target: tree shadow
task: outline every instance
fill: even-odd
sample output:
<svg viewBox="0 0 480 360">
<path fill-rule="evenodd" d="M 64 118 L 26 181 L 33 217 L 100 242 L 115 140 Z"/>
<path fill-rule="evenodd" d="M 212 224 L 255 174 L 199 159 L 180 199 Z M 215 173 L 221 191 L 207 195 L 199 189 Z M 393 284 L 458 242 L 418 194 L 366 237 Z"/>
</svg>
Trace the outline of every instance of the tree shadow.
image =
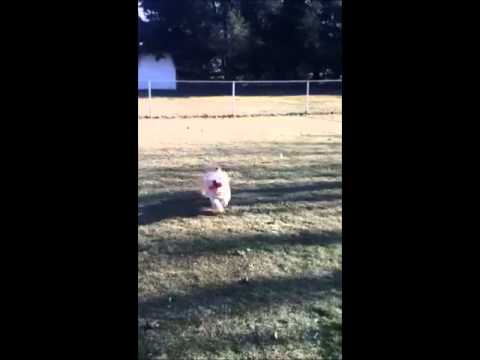
<svg viewBox="0 0 480 360">
<path fill-rule="evenodd" d="M 157 194 L 151 199 L 160 200 L 157 203 L 146 205 L 139 203 L 138 225 L 147 225 L 156 222 L 175 217 L 188 218 L 199 216 L 202 208 L 209 205 L 208 199 L 202 197 L 198 192 L 190 191 L 183 191 L 185 192 L 167 193 Z M 145 201 L 146 197 L 142 200 Z"/>
<path fill-rule="evenodd" d="M 326 230 L 324 231 L 301 231 L 297 233 L 277 234 L 268 233 L 239 236 L 212 237 L 208 238 L 190 239 L 183 239 L 179 238 L 173 239 L 157 239 L 149 241 L 149 245 L 146 249 L 154 248 L 159 253 L 178 256 L 189 256 L 198 257 L 208 255 L 219 255 L 232 254 L 244 256 L 247 251 L 271 251 L 275 247 L 289 247 L 298 245 L 309 246 L 330 246 L 342 243 L 342 235 L 341 231 L 336 231 Z"/>
<path fill-rule="evenodd" d="M 276 321 L 263 320 L 250 332 L 223 331 L 218 335 L 201 334 L 198 329 L 206 323 L 238 318 L 256 323 L 257 314 L 274 313 L 281 307 L 286 307 L 294 311 L 301 311 L 316 317 L 331 316 L 322 304 L 328 304 L 333 298 L 340 299 L 342 284 L 342 270 L 318 271 L 313 275 L 304 274 L 300 276 L 282 277 L 261 277 L 251 279 L 247 282 L 234 282 L 223 284 L 191 287 L 186 291 L 174 291 L 157 296 L 139 297 L 138 306 L 139 319 L 143 322 L 156 324 L 156 330 L 152 330 L 155 337 L 164 339 L 162 352 L 167 353 L 172 358 L 184 358 L 188 354 L 208 354 L 212 356 L 226 350 L 245 354 L 245 352 L 250 350 L 263 352 L 273 345 L 286 345 L 294 343 L 315 342 L 314 334 L 322 333 L 324 339 L 332 339 L 341 335 L 341 323 L 330 332 L 326 332 L 328 322 L 316 323 L 314 328 L 306 327 L 299 330 L 302 332 L 273 338 L 272 326 Z M 342 345 L 333 348 L 337 353 Z M 318 351 L 326 351 L 322 347 Z M 232 329 L 225 324 L 226 329 Z"/>
<path fill-rule="evenodd" d="M 342 183 L 339 181 L 322 181 L 320 182 L 312 183 L 304 185 L 298 185 L 294 186 L 288 185 L 277 185 L 273 186 L 269 185 L 265 186 L 248 189 L 244 189 L 239 191 L 240 194 L 258 193 L 269 195 L 277 197 L 286 194 L 290 194 L 300 192 L 307 192 L 337 189 L 340 189 Z"/>
<path fill-rule="evenodd" d="M 312 314 L 318 311 L 313 308 L 333 297 L 341 297 L 342 271 L 324 272 L 319 269 L 296 277 L 251 278 L 248 282 L 219 283 L 202 286 L 196 284 L 175 288 L 169 293 L 158 293 L 138 299 L 139 318 L 158 320 L 163 325 L 150 331 L 160 338 L 169 340 L 160 342 L 171 358 L 186 358 L 184 349 L 189 349 L 190 353 L 214 354 L 224 349 L 242 352 L 253 347 L 265 348 L 283 341 L 293 343 L 297 341 L 311 341 L 300 336 L 273 341 L 271 334 L 245 330 L 237 333 L 230 328 L 226 333 L 208 337 L 195 332 L 195 327 L 206 321 L 239 318 L 250 319 L 285 305 L 292 311 L 303 311 Z M 233 178 L 231 207 L 224 216 L 238 217 L 244 213 L 265 213 L 294 212 L 304 208 L 313 209 L 329 206 L 337 207 L 342 198 L 341 165 L 337 160 L 325 165 L 294 163 L 290 166 L 270 164 L 248 165 L 247 161 L 238 162 L 229 168 L 228 160 L 224 167 L 227 172 L 231 171 L 242 177 L 241 185 Z M 225 234 L 211 234 L 199 233 L 197 237 L 160 235 L 155 239 L 146 241 L 147 249 L 154 260 L 156 255 L 176 261 L 185 256 L 197 260 L 202 256 L 231 254 L 248 258 L 249 250 L 256 254 L 260 251 L 304 251 L 302 247 L 295 245 L 335 247 L 342 242 L 342 231 L 301 231 L 294 233 L 271 233 L 266 227 L 251 235 L 234 234 L 225 229 Z M 196 191 L 181 191 L 177 192 L 159 192 L 139 197 L 139 226 L 176 217 L 190 218 L 200 215 L 200 208 L 210 203 Z M 284 150 L 283 155 L 339 155 L 339 144 L 322 141 L 322 136 L 315 137 L 316 143 L 265 143 L 265 148 L 248 147 L 235 149 L 227 148 L 222 157 L 226 159 L 231 155 L 267 155 Z M 147 168 L 143 173 L 145 179 L 163 178 L 182 179 L 182 187 L 201 174 L 201 167 L 172 167 Z M 216 147 L 206 147 L 197 154 L 219 154 Z M 285 180 L 261 184 L 257 180 Z M 318 181 L 313 177 L 326 177 L 328 181 Z M 330 335 L 322 331 L 323 340 Z M 276 221 L 274 215 L 265 221 Z M 335 329 L 333 337 L 342 330 Z M 331 151 L 322 152 L 320 146 Z M 311 181 L 298 180 L 303 177 Z"/>
<path fill-rule="evenodd" d="M 332 298 L 341 296 L 342 280 L 342 273 L 339 269 L 316 276 L 308 276 L 281 278 L 263 278 L 253 279 L 246 283 L 232 283 L 224 285 L 193 288 L 187 293 L 173 293 L 139 299 L 138 306 L 138 313 L 141 320 L 154 321 L 158 324 L 155 336 L 163 338 L 169 337 L 168 341 L 164 343 L 163 351 L 168 353 L 172 358 L 179 358 L 187 352 L 215 354 L 229 348 L 235 352 L 243 352 L 254 347 L 261 351 L 274 344 L 271 330 L 267 327 L 257 328 L 250 333 L 237 334 L 225 333 L 219 336 L 192 336 L 197 328 L 206 321 L 236 317 L 253 318 L 257 314 L 274 311 L 281 306 L 287 306 L 293 310 L 300 308 L 309 313 L 325 314 L 324 310 L 316 306 L 320 302 L 327 302 Z M 298 338 L 285 337 L 275 341 L 275 345 L 309 341 L 299 334 Z M 334 334 L 324 334 L 330 338 L 341 332 L 341 328 L 336 328 Z M 306 328 L 307 332 L 313 330 Z"/>
<path fill-rule="evenodd" d="M 336 270 L 329 272 L 327 271 L 318 276 L 264 278 L 252 279 L 247 283 L 232 283 L 225 285 L 201 287 L 191 289 L 188 293 L 168 294 L 156 297 L 141 298 L 138 302 L 139 318 L 153 318 L 174 319 L 189 318 L 188 310 L 200 307 L 212 309 L 212 313 L 220 314 L 226 304 L 233 313 L 241 314 L 245 312 L 258 312 L 264 309 L 273 307 L 288 303 L 292 305 L 299 305 L 318 300 L 329 295 L 332 290 L 340 290 L 342 286 L 342 270 Z"/>
<path fill-rule="evenodd" d="M 260 204 L 275 204 L 286 203 L 309 202 L 314 202 L 314 203 L 335 201 L 342 199 L 341 190 L 341 181 L 319 181 L 319 182 L 303 185 L 278 185 L 272 186 L 270 185 L 244 189 L 232 189 L 232 195 L 231 206 L 252 206 Z"/>
<path fill-rule="evenodd" d="M 312 184 L 299 186 L 265 186 L 247 189 L 232 188 L 232 198 L 228 210 L 230 212 L 237 206 L 252 207 L 259 204 L 275 204 L 295 202 L 315 202 L 313 203 L 336 201 L 342 199 L 341 190 L 341 182 L 337 181 L 325 181 Z M 139 204 L 138 225 L 145 225 L 171 218 L 189 218 L 201 215 L 201 208 L 210 206 L 208 199 L 202 197 L 199 192 L 191 191 L 181 191 L 183 192 L 165 193 L 157 193 L 139 197 Z M 333 193 L 325 192 L 326 191 L 338 190 Z M 152 204 L 145 204 L 150 202 L 156 202 Z"/>
<path fill-rule="evenodd" d="M 327 142 L 323 139 L 335 139 L 335 135 L 327 136 L 310 136 L 317 141 L 302 143 L 290 143 L 286 145 L 282 143 L 273 142 L 263 143 L 261 148 L 247 147 L 235 149 L 228 148 L 222 154 L 222 147 L 206 147 L 198 152 L 203 156 L 216 156 L 220 153 L 222 157 L 219 161 L 223 168 L 232 175 L 232 199 L 226 215 L 237 215 L 247 211 L 258 213 L 270 205 L 280 205 L 287 208 L 289 204 L 311 203 L 316 206 L 322 203 L 335 203 L 342 199 L 342 185 L 341 178 L 342 166 L 340 162 L 336 160 L 329 161 L 319 166 L 310 160 L 307 164 L 300 165 L 294 162 L 265 163 L 251 164 L 240 163 L 228 164 L 228 156 L 233 155 L 238 155 L 246 157 L 254 155 L 263 156 L 270 156 L 277 152 L 295 156 L 310 155 L 340 155 L 339 143 L 333 142 Z M 210 206 L 208 200 L 202 197 L 195 191 L 178 191 L 176 192 L 158 192 L 145 195 L 139 195 L 139 206 L 138 225 L 145 225 L 171 218 L 189 218 L 198 216 L 202 207 Z M 191 187 L 201 176 L 204 169 L 201 165 L 196 164 L 188 167 L 156 167 L 139 170 L 139 181 L 149 181 L 160 178 L 164 184 L 173 184 L 175 188 L 184 187 Z M 274 185 L 270 184 L 264 184 L 253 186 L 248 183 L 266 180 L 275 180 L 280 182 Z M 328 181 L 317 181 L 317 178 L 328 178 Z"/>
</svg>

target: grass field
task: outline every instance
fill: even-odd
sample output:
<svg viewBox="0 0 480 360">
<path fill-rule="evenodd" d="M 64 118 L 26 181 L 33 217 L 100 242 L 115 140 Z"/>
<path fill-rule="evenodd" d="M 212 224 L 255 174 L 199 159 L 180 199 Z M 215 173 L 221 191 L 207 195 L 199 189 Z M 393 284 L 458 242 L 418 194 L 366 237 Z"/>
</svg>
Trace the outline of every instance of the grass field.
<svg viewBox="0 0 480 360">
<path fill-rule="evenodd" d="M 341 359 L 342 295 L 341 158 L 341 124 L 338 116 L 332 116 L 241 119 L 140 120 L 138 253 L 139 267 L 139 359 Z M 200 215 L 199 208 L 209 203 L 198 196 L 198 180 L 205 166 L 216 163 L 222 165 L 232 178 L 232 203 L 226 214 L 216 217 Z"/>
</svg>

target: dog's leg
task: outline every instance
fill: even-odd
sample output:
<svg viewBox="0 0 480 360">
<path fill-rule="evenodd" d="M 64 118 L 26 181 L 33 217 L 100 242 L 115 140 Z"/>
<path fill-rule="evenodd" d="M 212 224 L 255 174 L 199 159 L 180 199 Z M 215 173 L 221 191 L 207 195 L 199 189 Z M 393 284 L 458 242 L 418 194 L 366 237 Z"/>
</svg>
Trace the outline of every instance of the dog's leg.
<svg viewBox="0 0 480 360">
<path fill-rule="evenodd" d="M 207 208 L 205 207 L 201 209 L 201 211 L 203 214 L 207 214 L 212 215 L 223 213 L 225 211 L 220 200 L 215 198 L 209 198 L 211 203 L 211 207 Z"/>
<path fill-rule="evenodd" d="M 223 208 L 227 208 L 228 206 L 229 201 L 225 199 L 221 199 L 221 204 Z"/>
<path fill-rule="evenodd" d="M 210 199 L 212 207 L 215 211 L 222 213 L 220 212 L 224 212 L 224 206 L 223 206 L 221 201 L 220 200 L 215 198 L 212 198 Z"/>
</svg>

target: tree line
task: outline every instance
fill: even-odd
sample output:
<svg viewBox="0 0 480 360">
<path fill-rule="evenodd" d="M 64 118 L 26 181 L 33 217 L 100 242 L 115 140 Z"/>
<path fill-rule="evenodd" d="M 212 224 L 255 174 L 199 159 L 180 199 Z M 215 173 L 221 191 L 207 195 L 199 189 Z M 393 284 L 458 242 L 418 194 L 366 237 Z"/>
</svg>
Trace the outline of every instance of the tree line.
<svg viewBox="0 0 480 360">
<path fill-rule="evenodd" d="M 159 57 L 170 53 L 175 61 L 178 79 L 225 79 L 229 80 L 252 79 L 310 79 L 337 78 L 341 75 L 342 21 L 341 0 L 142 0 L 138 5 L 143 9 L 142 16 L 143 20 L 139 18 L 139 54 L 153 54 Z"/>
</svg>

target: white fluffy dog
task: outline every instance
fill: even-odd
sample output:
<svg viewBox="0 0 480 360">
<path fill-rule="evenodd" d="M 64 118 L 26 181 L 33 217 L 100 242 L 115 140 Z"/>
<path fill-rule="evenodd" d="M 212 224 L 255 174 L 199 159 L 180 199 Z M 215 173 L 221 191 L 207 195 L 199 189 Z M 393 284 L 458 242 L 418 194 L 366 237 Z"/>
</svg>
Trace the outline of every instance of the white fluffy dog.
<svg viewBox="0 0 480 360">
<path fill-rule="evenodd" d="M 203 196 L 209 198 L 211 205 L 213 211 L 221 213 L 224 212 L 230 201 L 231 197 L 230 179 L 227 173 L 223 171 L 220 167 L 217 167 L 212 170 L 207 171 L 203 177 L 202 182 L 201 192 Z"/>
</svg>

